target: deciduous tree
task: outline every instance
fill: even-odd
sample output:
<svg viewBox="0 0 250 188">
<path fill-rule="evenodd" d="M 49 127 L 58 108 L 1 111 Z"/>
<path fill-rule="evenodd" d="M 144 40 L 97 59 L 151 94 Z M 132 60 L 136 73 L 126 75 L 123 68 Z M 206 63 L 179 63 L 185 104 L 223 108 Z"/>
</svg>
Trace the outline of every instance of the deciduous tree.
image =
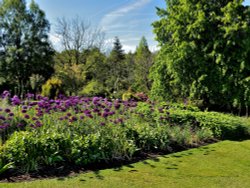
<svg viewBox="0 0 250 188">
<path fill-rule="evenodd" d="M 188 98 L 194 100 L 201 100 L 206 107 L 213 107 L 229 110 L 237 106 L 239 108 L 244 105 L 249 106 L 248 92 L 245 88 L 249 88 L 250 62 L 249 60 L 250 56 L 250 34 L 249 13 L 248 8 L 242 5 L 243 0 L 194 0 L 190 1 L 182 0 L 166 0 L 167 9 L 158 9 L 157 13 L 162 19 L 153 23 L 156 38 L 161 48 L 157 61 L 154 65 L 151 74 L 153 81 L 152 95 L 167 99 Z"/>
<path fill-rule="evenodd" d="M 40 75 L 47 79 L 53 73 L 52 56 L 54 52 L 53 48 L 52 48 L 48 38 L 48 34 L 50 27 L 48 20 L 45 19 L 45 14 L 34 1 L 31 1 L 29 8 L 26 7 L 26 0 L 3 0 L 0 4 L 0 70 L 4 75 L 6 82 L 15 86 L 19 95 L 23 94 L 24 90 L 30 88 L 29 77 L 33 74 Z"/>
</svg>

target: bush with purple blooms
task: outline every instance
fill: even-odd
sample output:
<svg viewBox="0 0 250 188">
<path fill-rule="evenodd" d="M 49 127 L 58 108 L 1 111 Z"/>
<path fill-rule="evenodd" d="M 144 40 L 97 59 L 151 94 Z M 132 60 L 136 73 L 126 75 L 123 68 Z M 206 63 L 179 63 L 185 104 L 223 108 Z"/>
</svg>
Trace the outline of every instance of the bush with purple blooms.
<svg viewBox="0 0 250 188">
<path fill-rule="evenodd" d="M 35 99 L 33 95 L 29 94 L 26 99 L 21 100 L 16 96 L 11 98 L 7 91 L 2 94 L 0 113 L 0 134 L 1 138 L 0 147 L 0 159 L 5 164 L 13 164 L 16 170 L 24 172 L 28 172 L 41 169 L 48 166 L 67 165 L 72 164 L 82 166 L 100 162 L 110 162 L 114 160 L 130 160 L 134 155 L 139 155 L 143 152 L 149 152 L 160 151 L 169 152 L 173 151 L 177 148 L 184 148 L 197 146 L 213 138 L 226 138 L 234 132 L 240 135 L 249 133 L 245 128 L 249 125 L 242 119 L 227 115 L 217 113 L 201 112 L 197 109 L 192 107 L 186 107 L 165 103 L 156 103 L 149 100 L 142 102 L 114 100 L 98 97 L 89 98 L 76 96 L 69 97 L 61 96 L 54 100 L 37 95 Z M 210 122 L 207 117 L 211 118 L 213 122 Z M 226 120 L 227 125 L 223 124 Z"/>
</svg>

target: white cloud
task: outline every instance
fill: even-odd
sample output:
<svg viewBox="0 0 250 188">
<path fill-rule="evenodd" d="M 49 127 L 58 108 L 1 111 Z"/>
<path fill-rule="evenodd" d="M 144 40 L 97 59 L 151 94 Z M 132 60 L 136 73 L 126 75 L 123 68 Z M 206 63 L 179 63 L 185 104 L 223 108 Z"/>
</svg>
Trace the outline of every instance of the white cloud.
<svg viewBox="0 0 250 188">
<path fill-rule="evenodd" d="M 149 48 L 151 52 L 155 52 L 160 50 L 160 47 L 157 45 L 149 45 Z"/>
<path fill-rule="evenodd" d="M 51 42 L 53 45 L 53 46 L 55 49 L 60 51 L 61 49 L 61 41 L 59 37 L 55 34 L 50 33 L 49 36 L 49 38 Z"/>
<path fill-rule="evenodd" d="M 123 49 L 126 53 L 131 52 L 135 52 L 136 48 L 136 46 L 134 45 L 122 45 L 123 47 Z"/>
<path fill-rule="evenodd" d="M 115 10 L 110 12 L 103 17 L 100 23 L 100 25 L 104 30 L 108 30 L 111 25 L 114 27 L 114 23 L 120 18 L 126 15 L 130 12 L 138 9 L 144 6 L 152 1 L 153 0 L 136 0 L 135 2 L 119 8 Z M 119 24 L 121 23 L 117 23 L 115 24 Z M 122 24 L 125 25 L 126 23 Z"/>
</svg>

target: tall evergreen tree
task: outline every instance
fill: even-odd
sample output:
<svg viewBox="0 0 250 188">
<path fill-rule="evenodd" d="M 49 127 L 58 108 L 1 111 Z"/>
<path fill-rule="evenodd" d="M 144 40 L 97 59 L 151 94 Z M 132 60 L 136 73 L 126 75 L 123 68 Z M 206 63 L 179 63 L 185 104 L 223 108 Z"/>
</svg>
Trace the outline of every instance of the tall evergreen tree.
<svg viewBox="0 0 250 188">
<path fill-rule="evenodd" d="M 17 89 L 17 94 L 22 94 L 26 88 L 30 88 L 29 78 L 30 78 L 32 74 L 37 74 L 47 78 L 52 74 L 53 70 L 51 63 L 54 50 L 52 48 L 48 38 L 48 33 L 50 28 L 49 23 L 45 18 L 45 14 L 34 1 L 32 1 L 28 10 L 26 7 L 26 0 L 3 0 L 0 4 L 0 72 L 3 73 L 8 83 L 14 85 Z"/>
<path fill-rule="evenodd" d="M 149 49 L 147 41 L 145 37 L 143 36 L 140 41 L 139 45 L 136 50 L 135 55 L 135 60 L 134 79 L 135 77 L 134 88 L 138 91 L 142 91 L 148 93 L 151 87 L 151 82 L 149 79 L 149 71 L 153 63 L 152 55 Z"/>
<path fill-rule="evenodd" d="M 109 69 L 108 74 L 108 76 L 106 82 L 109 88 L 110 92 L 110 93 L 117 92 L 120 94 L 121 91 L 125 89 L 126 89 L 126 81 L 127 73 L 125 67 L 125 54 L 123 48 L 122 50 L 122 45 L 118 37 L 115 37 L 114 43 L 113 44 L 113 48 L 108 58 L 107 59 L 107 65 Z"/>
</svg>

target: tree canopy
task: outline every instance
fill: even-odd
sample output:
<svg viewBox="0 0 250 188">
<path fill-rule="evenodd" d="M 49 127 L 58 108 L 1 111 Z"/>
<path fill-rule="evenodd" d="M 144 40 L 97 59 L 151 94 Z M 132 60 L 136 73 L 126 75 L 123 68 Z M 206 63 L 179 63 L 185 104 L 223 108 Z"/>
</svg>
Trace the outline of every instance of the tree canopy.
<svg viewBox="0 0 250 188">
<path fill-rule="evenodd" d="M 161 9 L 159 7 L 157 12 L 161 19 L 153 23 L 156 38 L 161 48 L 157 60 L 151 72 L 151 77 L 153 81 L 152 92 L 152 96 L 159 97 L 169 100 L 189 99 L 203 102 L 203 106 L 220 108 L 229 110 L 235 107 L 240 108 L 249 105 L 250 69 L 250 16 L 248 7 L 242 6 L 243 0 L 193 0 L 189 1 L 185 0 L 166 0 L 167 9 Z"/>
<path fill-rule="evenodd" d="M 53 74 L 52 57 L 54 51 L 48 39 L 48 33 L 50 29 L 49 22 L 45 19 L 45 14 L 34 1 L 31 2 L 29 8 L 27 8 L 25 0 L 4 0 L 0 2 L 0 70 L 1 74 L 5 79 L 4 81 L 15 88 L 17 94 L 21 94 L 30 87 L 30 77 L 35 74 L 44 77 L 47 79 Z"/>
</svg>

